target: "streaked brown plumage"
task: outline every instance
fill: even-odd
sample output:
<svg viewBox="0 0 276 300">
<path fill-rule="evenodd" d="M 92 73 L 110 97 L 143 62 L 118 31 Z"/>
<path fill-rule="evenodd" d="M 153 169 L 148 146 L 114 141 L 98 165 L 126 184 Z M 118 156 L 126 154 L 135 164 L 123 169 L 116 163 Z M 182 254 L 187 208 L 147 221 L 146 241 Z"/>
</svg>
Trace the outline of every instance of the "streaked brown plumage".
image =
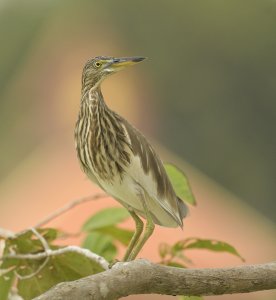
<svg viewBox="0 0 276 300">
<path fill-rule="evenodd" d="M 77 153 L 82 168 L 89 178 L 117 200 L 129 210 L 136 223 L 136 232 L 129 246 L 124 260 L 134 259 L 154 229 L 154 223 L 164 226 L 170 227 L 183 226 L 182 220 L 188 211 L 184 203 L 178 199 L 168 178 L 162 163 L 160 159 L 152 147 L 141 133 L 120 116 L 108 108 L 104 101 L 100 86 L 101 82 L 109 75 L 127 66 L 140 62 L 144 59 L 139 57 L 125 58 L 97 57 L 88 61 L 83 70 L 81 104 L 79 115 L 75 130 L 75 138 Z M 140 238 L 143 225 L 137 214 L 147 218 L 147 223 L 144 235 Z"/>
</svg>

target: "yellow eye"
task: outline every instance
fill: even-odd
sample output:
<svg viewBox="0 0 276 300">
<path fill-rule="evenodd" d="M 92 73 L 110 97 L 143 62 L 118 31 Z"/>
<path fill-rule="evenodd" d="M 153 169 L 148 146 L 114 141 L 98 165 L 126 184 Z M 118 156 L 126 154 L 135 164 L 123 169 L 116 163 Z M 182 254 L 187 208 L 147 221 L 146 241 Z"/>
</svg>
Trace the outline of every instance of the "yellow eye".
<svg viewBox="0 0 276 300">
<path fill-rule="evenodd" d="M 97 61 L 94 63 L 94 65 L 97 69 L 98 68 L 102 65 L 101 62 Z"/>
</svg>

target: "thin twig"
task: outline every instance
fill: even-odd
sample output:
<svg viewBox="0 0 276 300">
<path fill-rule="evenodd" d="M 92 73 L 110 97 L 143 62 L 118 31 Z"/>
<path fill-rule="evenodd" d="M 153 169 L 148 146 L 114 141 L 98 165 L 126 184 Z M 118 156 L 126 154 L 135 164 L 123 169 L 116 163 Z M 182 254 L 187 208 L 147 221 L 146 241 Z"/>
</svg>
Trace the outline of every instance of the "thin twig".
<svg viewBox="0 0 276 300">
<path fill-rule="evenodd" d="M 33 272 L 27 275 L 21 275 L 15 270 L 14 272 L 16 277 L 21 280 L 26 280 L 31 278 L 35 276 L 45 267 L 49 260 L 49 257 L 46 257 L 46 258 L 40 266 L 39 264 L 39 267 Z"/>
<path fill-rule="evenodd" d="M 63 207 L 58 209 L 46 217 L 41 221 L 37 223 L 34 227 L 35 228 L 41 227 L 68 211 L 77 206 L 86 202 L 99 199 L 102 198 L 107 197 L 107 195 L 102 193 L 97 194 L 93 195 L 74 200 Z"/>
<path fill-rule="evenodd" d="M 11 266 L 13 267 L 10 267 L 6 269 L 0 269 L 0 277 L 1 277 L 12 271 L 17 267 L 15 266 Z"/>
<path fill-rule="evenodd" d="M 8 238 L 12 238 L 15 237 L 15 233 L 9 230 L 2 228 L 0 228 L 0 238 L 4 238 L 4 239 Z"/>
<path fill-rule="evenodd" d="M 103 269 L 107 270 L 109 265 L 109 263 L 102 257 L 92 252 L 87 249 L 81 248 L 77 246 L 68 246 L 63 248 L 55 250 L 48 249 L 46 251 L 34 254 L 9 254 L 2 257 L 0 257 L 0 261 L 6 259 L 19 259 L 26 260 L 24 259 L 33 260 L 39 260 L 43 258 L 55 256 L 70 252 L 81 254 L 86 257 L 92 261 L 96 262 L 100 265 L 101 265 Z"/>
<path fill-rule="evenodd" d="M 29 229 L 33 232 L 33 233 L 40 241 L 45 251 L 50 249 L 49 245 L 45 238 L 34 228 Z"/>
<path fill-rule="evenodd" d="M 49 256 L 47 256 L 45 260 L 43 262 L 33 273 L 26 275 L 20 275 L 15 269 L 15 272 L 14 272 L 16 276 L 17 277 L 21 280 L 24 280 L 29 279 L 35 276 L 46 266 L 49 261 Z M 43 247 L 45 252 L 49 250 L 50 250 L 49 244 L 48 243 L 44 237 L 34 228 L 29 229 L 33 232 L 33 233 L 40 241 Z"/>
<path fill-rule="evenodd" d="M 101 265 L 103 269 L 108 270 L 109 263 L 102 257 L 86 249 L 81 248 L 77 246 L 69 246 L 56 250 L 51 250 L 47 242 L 44 238 L 35 228 L 41 227 L 66 212 L 78 205 L 82 204 L 89 201 L 95 200 L 106 197 L 106 194 L 101 193 L 94 195 L 85 197 L 75 200 L 61 208 L 52 213 L 45 218 L 37 224 L 32 228 L 22 231 L 16 234 L 12 232 L 0 228 L 0 236 L 3 236 L 5 238 L 14 238 L 18 235 L 20 235 L 26 231 L 31 230 L 35 236 L 39 239 L 45 251 L 40 253 L 34 254 L 19 254 L 13 253 L 0 257 L 0 261 L 6 259 L 12 258 L 17 259 L 31 259 L 38 260 L 43 258 L 47 258 L 45 260 L 39 267 L 35 272 L 28 275 L 23 276 L 19 274 L 15 270 L 15 275 L 21 280 L 28 279 L 38 274 L 45 266 L 48 263 L 50 256 L 54 256 L 69 252 L 73 252 L 78 253 L 83 255 L 89 259 L 96 262 Z"/>
</svg>

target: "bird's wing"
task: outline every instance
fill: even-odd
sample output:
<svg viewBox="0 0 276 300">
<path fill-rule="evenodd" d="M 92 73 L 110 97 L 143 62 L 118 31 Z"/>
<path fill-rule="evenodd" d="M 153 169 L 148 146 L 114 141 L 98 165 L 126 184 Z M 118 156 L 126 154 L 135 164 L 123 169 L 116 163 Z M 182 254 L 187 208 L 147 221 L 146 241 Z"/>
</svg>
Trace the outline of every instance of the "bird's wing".
<svg viewBox="0 0 276 300">
<path fill-rule="evenodd" d="M 130 140 L 132 151 L 134 155 L 133 163 L 135 164 L 133 167 L 133 171 L 131 175 L 138 184 L 145 189 L 145 192 L 164 209 L 172 216 L 179 226 L 182 226 L 182 219 L 185 215 L 185 211 L 183 215 L 183 209 L 186 210 L 186 207 L 181 206 L 167 175 L 163 164 L 158 155 L 153 148 L 147 141 L 145 137 L 136 129 L 125 120 L 123 118 L 121 121 L 125 128 L 127 134 Z"/>
</svg>

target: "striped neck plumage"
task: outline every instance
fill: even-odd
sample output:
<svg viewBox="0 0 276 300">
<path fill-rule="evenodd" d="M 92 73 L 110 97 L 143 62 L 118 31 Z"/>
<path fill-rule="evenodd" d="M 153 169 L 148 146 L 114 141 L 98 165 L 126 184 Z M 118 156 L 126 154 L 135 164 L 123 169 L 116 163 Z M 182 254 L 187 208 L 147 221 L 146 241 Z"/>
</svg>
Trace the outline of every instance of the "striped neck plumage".
<svg viewBox="0 0 276 300">
<path fill-rule="evenodd" d="M 89 92 L 91 90 L 99 90 L 100 92 L 100 86 L 103 79 L 103 78 L 98 75 L 91 76 L 89 73 L 83 72 L 82 77 L 82 96 Z"/>
<path fill-rule="evenodd" d="M 93 124 L 97 123 L 101 128 L 101 119 L 105 116 L 107 111 L 109 110 L 104 100 L 100 87 L 95 88 L 92 88 L 82 95 L 81 102 L 81 113 L 85 114 L 86 115 L 90 115 L 90 117 Z"/>
<path fill-rule="evenodd" d="M 109 109 L 105 103 L 99 86 L 96 88 L 93 87 L 85 91 L 82 91 L 81 106 L 75 132 L 76 146 L 79 158 L 85 170 L 93 170 L 100 178 L 106 181 L 113 182 L 115 175 L 119 176 L 122 180 L 124 173 L 124 169 L 130 162 L 130 156 L 131 146 L 127 136 L 120 117 L 114 112 Z"/>
<path fill-rule="evenodd" d="M 84 70 L 82 74 L 82 78 L 81 99 L 81 106 L 86 106 L 94 108 L 94 113 L 97 107 L 98 113 L 103 113 L 108 109 L 104 101 L 104 99 L 101 90 L 101 84 L 105 77 L 103 75 L 99 74 L 92 74 L 86 70 Z"/>
<path fill-rule="evenodd" d="M 96 76 L 88 76 L 85 72 L 82 77 L 81 101 L 81 105 L 85 104 L 84 103 L 89 105 L 90 106 L 100 105 L 106 108 L 100 85 L 101 85 L 101 79 Z"/>
</svg>

